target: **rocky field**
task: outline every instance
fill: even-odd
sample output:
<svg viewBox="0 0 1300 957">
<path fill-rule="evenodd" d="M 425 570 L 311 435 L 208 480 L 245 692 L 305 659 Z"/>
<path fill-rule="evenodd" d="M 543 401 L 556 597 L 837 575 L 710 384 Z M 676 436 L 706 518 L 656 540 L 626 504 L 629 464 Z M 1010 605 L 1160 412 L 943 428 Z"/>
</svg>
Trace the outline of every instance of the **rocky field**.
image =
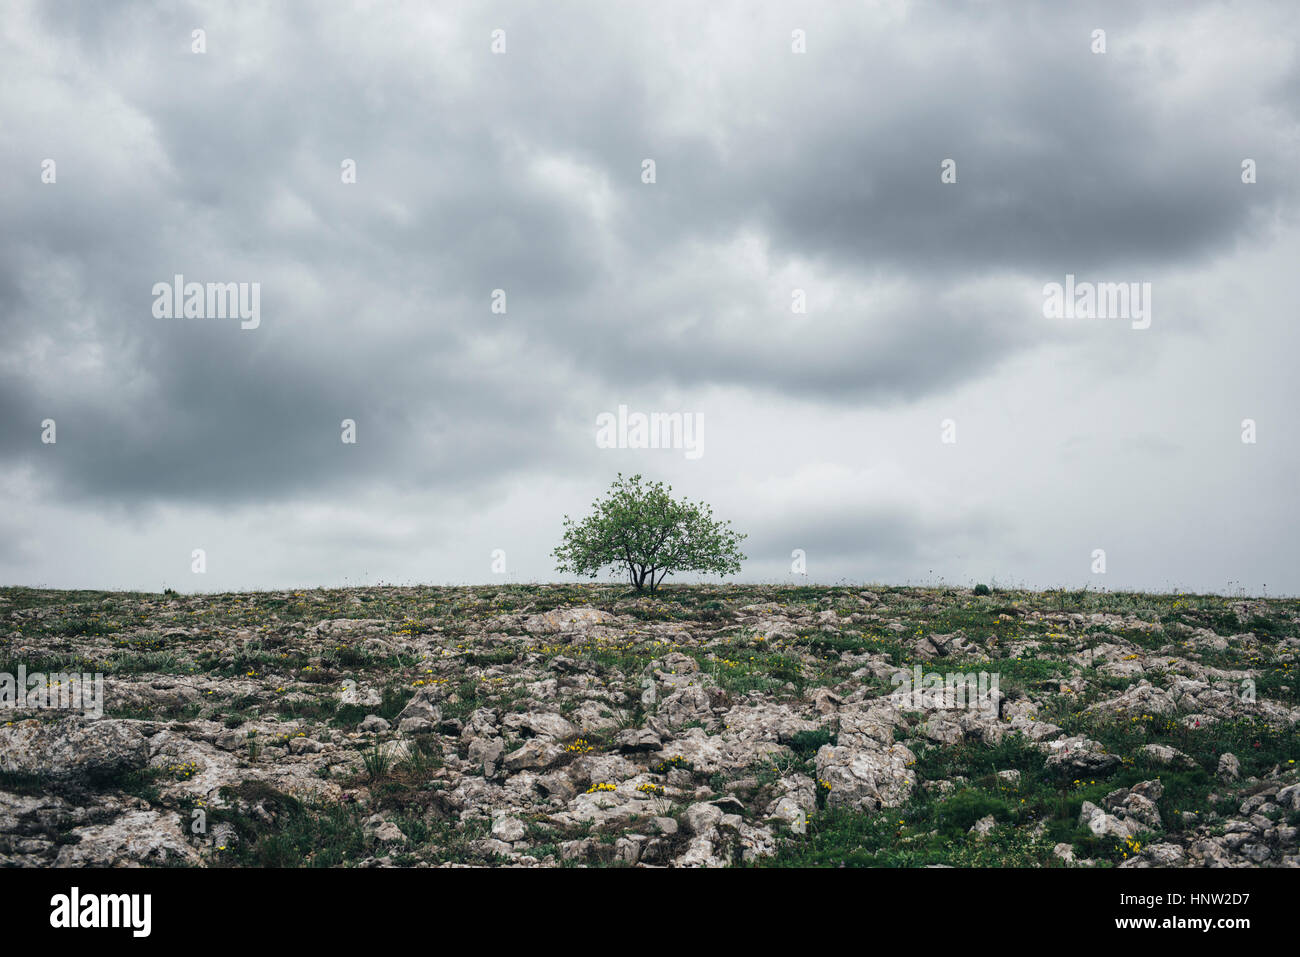
<svg viewBox="0 0 1300 957">
<path fill-rule="evenodd" d="M 0 864 L 27 866 L 442 866 L 446 865 L 1264 867 L 1300 865 L 1296 658 L 1300 645 L 1300 601 L 1201 596 L 881 587 L 680 586 L 649 599 L 619 586 L 539 585 L 459 588 L 387 587 L 193 596 L 0 588 L 0 674 L 103 673 L 103 717 L 41 707 L 0 709 Z M 997 691 L 975 708 L 899 699 L 895 676 L 919 666 L 925 673 L 996 675 Z"/>
</svg>

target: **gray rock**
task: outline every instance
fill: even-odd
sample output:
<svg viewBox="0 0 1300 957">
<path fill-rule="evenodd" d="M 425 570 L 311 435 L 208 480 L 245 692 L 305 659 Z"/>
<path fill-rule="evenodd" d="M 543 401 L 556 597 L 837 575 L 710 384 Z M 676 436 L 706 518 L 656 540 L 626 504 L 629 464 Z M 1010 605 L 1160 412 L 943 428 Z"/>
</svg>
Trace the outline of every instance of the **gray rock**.
<svg viewBox="0 0 1300 957">
<path fill-rule="evenodd" d="M 617 839 L 615 843 L 615 859 L 625 864 L 632 865 L 638 862 L 642 848 L 646 842 L 646 838 L 642 835 L 628 834 Z"/>
<path fill-rule="evenodd" d="M 526 833 L 526 826 L 518 818 L 506 815 L 501 815 L 494 820 L 491 829 L 491 837 L 506 843 L 512 843 L 522 840 Z"/>
<path fill-rule="evenodd" d="M 89 783 L 110 779 L 127 772 L 143 769 L 148 762 L 148 749 L 142 722 L 113 719 L 88 720 L 79 716 L 66 716 L 53 721 L 27 720 L 0 727 L 0 770 L 34 774 L 45 777 Z"/>
<path fill-rule="evenodd" d="M 783 821 L 796 834 L 806 834 L 807 820 L 807 812 L 792 797 L 786 796 L 777 800 L 769 811 L 769 819 Z"/>
<path fill-rule="evenodd" d="M 109 867 L 199 865 L 201 861 L 198 854 L 187 840 L 178 815 L 150 810 L 128 810 L 110 822 L 75 828 L 67 835 L 76 843 L 66 843 L 60 849 L 54 864 L 58 867 Z"/>
<path fill-rule="evenodd" d="M 398 825 L 390 821 L 385 821 L 376 828 L 375 833 L 376 839 L 383 843 L 392 843 L 405 841 L 405 836 Z"/>
<path fill-rule="evenodd" d="M 720 823 L 723 817 L 723 810 L 711 803 L 696 803 L 687 808 L 683 815 L 683 821 L 689 833 L 697 835 L 707 835 Z"/>
<path fill-rule="evenodd" d="M 1137 869 L 1159 867 L 1163 868 L 1184 866 L 1186 856 L 1183 848 L 1178 845 L 1167 843 L 1151 845 L 1143 849 L 1141 853 L 1123 862 L 1119 866 L 1126 869 Z"/>
<path fill-rule="evenodd" d="M 319 753 L 324 750 L 325 746 L 322 742 L 306 737 L 294 737 L 289 742 L 289 749 L 291 754 L 299 755 Z"/>
<path fill-rule="evenodd" d="M 566 773 L 559 771 L 538 776 L 535 782 L 535 787 L 544 795 L 560 802 L 567 802 L 577 794 L 579 789 Z"/>
<path fill-rule="evenodd" d="M 1300 810 L 1300 784 L 1293 784 L 1279 790 L 1276 796 L 1277 804 L 1281 807 L 1293 810 Z"/>
<path fill-rule="evenodd" d="M 1095 835 L 1101 837 L 1110 837 L 1123 840 L 1136 836 L 1143 828 L 1135 821 L 1127 820 L 1117 815 L 1108 814 L 1092 802 L 1083 801 L 1079 821 Z"/>
<path fill-rule="evenodd" d="M 507 771 L 514 772 L 525 770 L 545 770 L 555 765 L 566 754 L 561 748 L 551 742 L 538 739 L 531 739 L 518 749 L 506 755 L 504 759 L 504 766 Z"/>
<path fill-rule="evenodd" d="M 1120 764 L 1120 757 L 1106 752 L 1100 743 L 1081 736 L 1073 736 L 1048 743 L 1049 752 L 1046 762 L 1047 767 L 1058 769 L 1068 774 L 1090 776 L 1108 773 Z"/>
<path fill-rule="evenodd" d="M 692 684 L 674 691 L 659 702 L 656 714 L 669 728 L 676 729 L 692 723 L 700 722 L 708 726 L 714 726 L 712 700 L 706 689 L 698 685 Z"/>
<path fill-rule="evenodd" d="M 490 778 L 495 776 L 504 752 L 504 742 L 502 738 L 496 737 L 479 737 L 471 740 L 467 750 L 467 756 L 471 764 L 482 768 L 483 776 Z"/>
<path fill-rule="evenodd" d="M 1240 775 L 1240 763 L 1234 754 L 1225 751 L 1220 757 L 1217 767 L 1217 774 L 1221 779 L 1230 780 L 1236 780 Z"/>
<path fill-rule="evenodd" d="M 1139 750 L 1154 764 L 1169 767 L 1187 769 L 1193 769 L 1197 767 L 1195 760 L 1183 752 L 1170 746 L 1155 744 L 1146 744 Z"/>
<path fill-rule="evenodd" d="M 397 727 L 399 732 L 411 734 L 418 733 L 431 733 L 437 730 L 442 720 L 441 709 L 434 703 L 439 692 L 429 687 L 421 687 L 397 717 Z"/>
<path fill-rule="evenodd" d="M 621 732 L 615 737 L 615 744 L 621 752 L 646 752 L 663 750 L 663 742 L 659 735 L 650 730 L 642 728 L 640 729 L 628 729 Z"/>
<path fill-rule="evenodd" d="M 524 732 L 533 737 L 556 740 L 574 736 L 578 733 L 578 729 L 561 715 L 554 713 L 537 711 L 524 713 L 513 713 L 506 716 L 502 723 L 503 727 L 510 731 L 518 733 Z"/>
<path fill-rule="evenodd" d="M 909 798 L 916 784 L 916 775 L 910 768 L 916 761 L 915 755 L 902 744 L 883 746 L 873 741 L 871 746 L 859 748 L 825 745 L 818 750 L 815 759 L 818 779 L 830 785 L 826 800 L 829 807 L 843 807 L 869 811 L 902 805 Z"/>
<path fill-rule="evenodd" d="M 600 626 L 612 624 L 617 620 L 615 616 L 589 606 L 559 609 L 531 616 L 523 622 L 523 628 L 531 634 L 560 634 L 572 636 L 585 634 Z"/>
</svg>

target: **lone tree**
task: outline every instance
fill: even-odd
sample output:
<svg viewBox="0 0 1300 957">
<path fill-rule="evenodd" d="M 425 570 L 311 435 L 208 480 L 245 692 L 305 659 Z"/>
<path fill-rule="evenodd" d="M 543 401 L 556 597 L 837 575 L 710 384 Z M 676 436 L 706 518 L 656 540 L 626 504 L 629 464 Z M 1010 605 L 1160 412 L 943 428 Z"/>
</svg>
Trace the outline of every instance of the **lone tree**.
<svg viewBox="0 0 1300 957">
<path fill-rule="evenodd" d="M 655 592 L 666 576 L 675 572 L 702 572 L 722 575 L 738 572 L 744 558 L 737 545 L 746 537 L 731 530 L 729 522 L 715 522 L 710 506 L 672 499 L 671 488 L 660 482 L 643 483 L 640 474 L 626 480 L 620 472 L 604 499 L 596 501 L 593 514 L 578 522 L 565 515 L 563 541 L 554 552 L 558 570 L 595 578 L 602 568 L 625 569 L 630 583 L 636 590 Z"/>
</svg>

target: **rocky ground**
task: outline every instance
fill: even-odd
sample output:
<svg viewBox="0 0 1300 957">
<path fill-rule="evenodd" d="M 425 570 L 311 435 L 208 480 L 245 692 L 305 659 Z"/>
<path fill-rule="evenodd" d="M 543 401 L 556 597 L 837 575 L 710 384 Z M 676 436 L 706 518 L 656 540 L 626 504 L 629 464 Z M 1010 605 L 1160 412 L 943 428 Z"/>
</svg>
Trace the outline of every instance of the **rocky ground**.
<svg viewBox="0 0 1300 957">
<path fill-rule="evenodd" d="M 460 588 L 385 587 L 196 596 L 0 589 L 0 673 L 103 672 L 106 710 L 98 720 L 54 709 L 0 711 L 0 864 L 28 866 L 168 866 L 723 865 L 1295 866 L 1300 864 L 1296 654 L 1300 647 L 1300 601 L 1201 596 L 877 587 L 681 586 L 649 599 L 619 586 L 540 585 Z M 997 674 L 992 708 L 939 708 L 897 699 L 892 676 L 919 664 L 926 672 Z"/>
</svg>

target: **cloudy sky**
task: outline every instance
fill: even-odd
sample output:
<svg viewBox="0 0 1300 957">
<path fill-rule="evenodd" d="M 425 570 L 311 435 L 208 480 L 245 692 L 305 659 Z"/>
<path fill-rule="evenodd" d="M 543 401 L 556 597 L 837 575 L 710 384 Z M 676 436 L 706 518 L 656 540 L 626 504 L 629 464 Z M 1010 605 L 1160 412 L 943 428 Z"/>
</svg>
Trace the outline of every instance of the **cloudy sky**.
<svg viewBox="0 0 1300 957">
<path fill-rule="evenodd" d="M 1300 593 L 1297 408 L 1300 121 L 1300 7 L 1293 3 L 560 2 L 6 4 L 0 60 L 0 583 L 182 591 L 392 582 L 550 581 L 563 515 L 583 513 L 619 471 L 663 479 L 748 533 L 742 581 L 792 581 L 792 551 L 804 550 L 808 579 Z M 704 421 L 702 450 L 599 448 L 596 418 L 623 405 L 633 412 L 682 412 Z M 1151 284 L 1149 328 L 1120 317 L 1046 318 L 1044 285 L 1076 281 Z M 184 281 L 260 284 L 258 327 L 229 318 L 158 318 L 153 286 Z"/>
</svg>

